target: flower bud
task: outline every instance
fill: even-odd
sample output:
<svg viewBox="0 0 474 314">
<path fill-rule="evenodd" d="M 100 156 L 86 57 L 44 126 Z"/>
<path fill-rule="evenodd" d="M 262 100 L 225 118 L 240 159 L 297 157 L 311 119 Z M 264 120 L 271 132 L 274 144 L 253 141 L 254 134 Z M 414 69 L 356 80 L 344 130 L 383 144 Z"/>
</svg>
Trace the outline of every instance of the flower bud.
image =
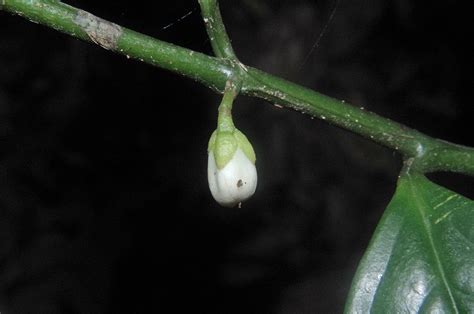
<svg viewBox="0 0 474 314">
<path fill-rule="evenodd" d="M 241 202 L 246 200 L 254 194 L 257 184 L 257 174 L 255 164 L 255 153 L 252 146 L 244 134 L 235 128 L 231 131 L 222 131 L 218 130 L 214 131 L 209 141 L 208 156 L 208 179 L 209 187 L 214 198 L 221 206 L 232 207 Z"/>
</svg>

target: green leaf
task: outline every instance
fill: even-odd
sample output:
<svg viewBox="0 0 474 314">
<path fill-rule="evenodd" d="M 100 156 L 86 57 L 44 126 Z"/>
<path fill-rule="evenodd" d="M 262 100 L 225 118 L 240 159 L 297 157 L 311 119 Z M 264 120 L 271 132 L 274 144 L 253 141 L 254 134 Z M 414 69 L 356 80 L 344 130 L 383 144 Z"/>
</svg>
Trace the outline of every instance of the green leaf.
<svg viewBox="0 0 474 314">
<path fill-rule="evenodd" d="M 345 313 L 474 313 L 474 202 L 441 186 L 434 184 L 422 175 L 405 174 L 399 180 L 397 190 L 378 226 L 354 278 L 346 305 Z"/>
</svg>

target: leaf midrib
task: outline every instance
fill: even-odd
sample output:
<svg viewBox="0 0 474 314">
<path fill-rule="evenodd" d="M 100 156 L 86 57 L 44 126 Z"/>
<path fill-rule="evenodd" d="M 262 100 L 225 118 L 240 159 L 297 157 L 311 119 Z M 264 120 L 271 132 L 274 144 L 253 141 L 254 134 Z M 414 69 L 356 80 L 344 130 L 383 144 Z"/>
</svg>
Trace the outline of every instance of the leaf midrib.
<svg viewBox="0 0 474 314">
<path fill-rule="evenodd" d="M 423 225 L 429 241 L 435 260 L 437 268 L 442 280 L 442 282 L 449 296 L 454 312 L 458 314 L 459 312 L 452 292 L 448 281 L 437 249 L 432 235 L 432 231 L 431 226 L 427 217 L 425 210 L 428 206 L 421 192 L 413 182 L 413 180 L 410 176 L 409 182 L 411 195 L 414 200 L 415 206 L 421 216 Z"/>
</svg>

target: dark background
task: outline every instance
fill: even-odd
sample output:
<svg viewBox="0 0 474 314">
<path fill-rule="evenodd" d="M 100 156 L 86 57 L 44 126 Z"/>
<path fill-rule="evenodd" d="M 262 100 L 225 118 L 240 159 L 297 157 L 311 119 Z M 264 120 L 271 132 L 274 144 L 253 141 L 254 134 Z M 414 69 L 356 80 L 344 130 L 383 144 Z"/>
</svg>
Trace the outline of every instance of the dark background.
<svg viewBox="0 0 474 314">
<path fill-rule="evenodd" d="M 286 109 L 280 109 L 257 99 L 239 97 L 234 109 L 235 124 L 249 137 L 256 151 L 259 182 L 256 194 L 239 209 L 219 208 L 207 188 L 207 141 L 215 126 L 219 96 L 192 81 L 77 40 L 0 11 L 0 313 L 341 313 L 353 273 L 376 225 L 395 188 L 401 160 L 397 154 L 343 130 Z M 474 145 L 472 122 L 472 51 L 466 50 L 471 43 L 472 18 L 464 17 L 468 5 L 461 1 L 341 0 L 333 20 L 316 48 L 307 56 L 327 21 L 335 4 L 334 0 L 292 1 L 257 0 L 220 2 L 225 22 L 240 61 L 396 120 L 428 134 L 467 145 Z M 196 1 L 64 1 L 134 30 L 205 53 L 212 54 Z M 472 179 L 440 175 L 433 178 L 472 197 Z M 193 14 L 168 28 L 161 29 L 193 9 Z"/>
</svg>

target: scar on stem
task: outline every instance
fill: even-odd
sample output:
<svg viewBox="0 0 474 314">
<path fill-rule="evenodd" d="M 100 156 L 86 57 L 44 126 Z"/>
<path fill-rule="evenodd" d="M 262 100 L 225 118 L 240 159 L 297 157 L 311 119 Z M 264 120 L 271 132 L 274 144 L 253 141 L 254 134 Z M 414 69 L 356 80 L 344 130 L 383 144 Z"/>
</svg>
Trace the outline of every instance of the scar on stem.
<svg viewBox="0 0 474 314">
<path fill-rule="evenodd" d="M 123 32 L 122 28 L 118 25 L 105 20 L 95 16 L 87 12 L 82 10 L 78 10 L 78 12 L 74 19 L 74 23 L 83 29 L 91 40 L 102 47 L 109 50 L 113 50 L 117 48 L 118 39 L 119 39 Z"/>
</svg>

